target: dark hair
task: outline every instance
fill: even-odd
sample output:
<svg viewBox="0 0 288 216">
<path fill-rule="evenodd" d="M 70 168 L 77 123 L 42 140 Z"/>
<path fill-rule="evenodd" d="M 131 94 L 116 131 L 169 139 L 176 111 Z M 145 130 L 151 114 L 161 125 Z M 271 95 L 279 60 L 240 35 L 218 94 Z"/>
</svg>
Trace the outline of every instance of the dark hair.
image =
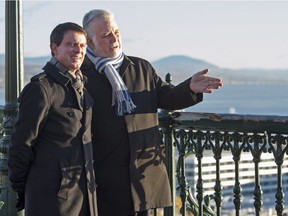
<svg viewBox="0 0 288 216">
<path fill-rule="evenodd" d="M 65 22 L 67 23 L 62 23 L 57 25 L 53 30 L 50 35 L 50 44 L 54 43 L 58 46 L 60 45 L 64 37 L 64 34 L 68 31 L 70 30 L 75 31 L 81 33 L 83 33 L 87 38 L 87 35 L 83 28 L 79 25 L 75 23 L 69 22 Z"/>
</svg>

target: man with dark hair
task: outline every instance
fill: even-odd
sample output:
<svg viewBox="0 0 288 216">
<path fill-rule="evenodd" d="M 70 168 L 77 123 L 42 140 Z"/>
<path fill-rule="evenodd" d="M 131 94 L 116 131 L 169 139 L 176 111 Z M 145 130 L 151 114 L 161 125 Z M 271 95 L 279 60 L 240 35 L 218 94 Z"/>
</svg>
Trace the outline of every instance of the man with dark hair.
<svg viewBox="0 0 288 216">
<path fill-rule="evenodd" d="M 12 135 L 8 156 L 9 177 L 13 188 L 18 194 L 17 210 L 25 209 L 25 215 L 30 216 L 97 216 L 95 177 L 93 167 L 93 158 L 91 138 L 91 123 L 93 100 L 84 87 L 85 78 L 80 70 L 86 51 L 86 34 L 82 27 L 74 23 L 68 22 L 57 25 L 52 32 L 50 38 L 51 59 L 43 68 L 43 72 L 33 77 L 20 94 L 19 101 L 19 111 Z"/>
</svg>

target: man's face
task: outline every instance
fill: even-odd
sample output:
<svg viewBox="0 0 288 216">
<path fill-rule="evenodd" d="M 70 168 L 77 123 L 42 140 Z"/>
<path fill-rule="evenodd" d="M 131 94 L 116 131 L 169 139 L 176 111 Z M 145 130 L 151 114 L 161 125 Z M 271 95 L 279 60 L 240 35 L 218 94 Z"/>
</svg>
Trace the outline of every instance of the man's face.
<svg viewBox="0 0 288 216">
<path fill-rule="evenodd" d="M 88 44 L 90 48 L 92 48 L 98 57 L 107 57 L 112 58 L 116 57 L 120 54 L 122 46 L 121 37 L 120 32 L 116 23 L 114 20 L 110 19 L 105 20 L 100 18 L 97 18 L 91 21 L 91 25 L 93 25 L 94 33 L 92 37 L 93 38 L 88 38 Z"/>
<path fill-rule="evenodd" d="M 71 30 L 66 32 L 60 45 L 58 46 L 54 43 L 51 44 L 51 50 L 53 54 L 53 55 L 62 65 L 66 67 L 69 71 L 74 72 L 78 70 L 83 62 L 86 51 L 86 38 L 84 34 L 79 32 L 76 32 Z"/>
</svg>

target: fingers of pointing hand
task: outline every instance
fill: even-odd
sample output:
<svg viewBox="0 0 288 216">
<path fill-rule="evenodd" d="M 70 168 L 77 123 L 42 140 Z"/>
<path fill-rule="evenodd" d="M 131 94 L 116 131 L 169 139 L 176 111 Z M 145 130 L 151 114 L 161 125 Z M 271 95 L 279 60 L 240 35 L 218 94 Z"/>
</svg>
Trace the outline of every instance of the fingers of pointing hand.
<svg viewBox="0 0 288 216">
<path fill-rule="evenodd" d="M 222 80 L 218 78 L 208 77 L 207 78 L 207 86 L 205 90 L 203 91 L 206 93 L 211 93 L 214 91 L 212 90 L 219 89 L 222 85 L 223 87 Z"/>
<path fill-rule="evenodd" d="M 198 72 L 199 75 L 205 75 L 210 72 L 210 69 L 205 69 L 203 70 Z"/>
<path fill-rule="evenodd" d="M 208 86 L 213 87 L 217 87 L 217 88 L 221 86 L 223 86 L 222 80 L 218 78 L 208 77 L 207 76 L 207 80 Z"/>
</svg>

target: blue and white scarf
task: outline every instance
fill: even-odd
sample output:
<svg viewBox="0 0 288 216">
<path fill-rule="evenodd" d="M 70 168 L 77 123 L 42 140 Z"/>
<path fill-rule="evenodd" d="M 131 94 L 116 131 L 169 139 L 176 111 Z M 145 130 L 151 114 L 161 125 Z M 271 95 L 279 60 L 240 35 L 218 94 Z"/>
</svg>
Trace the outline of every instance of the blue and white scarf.
<svg viewBox="0 0 288 216">
<path fill-rule="evenodd" d="M 124 57 L 124 53 L 122 51 L 119 56 L 115 58 L 109 58 L 97 57 L 95 53 L 91 48 L 87 46 L 87 53 L 86 53 L 90 60 L 94 63 L 96 70 L 100 73 L 104 73 L 108 79 L 112 87 L 112 105 L 113 107 L 116 103 L 116 115 L 119 116 L 123 116 L 123 115 L 132 113 L 136 106 L 133 102 L 131 98 L 128 90 L 117 70 L 121 65 L 123 61 Z"/>
</svg>

